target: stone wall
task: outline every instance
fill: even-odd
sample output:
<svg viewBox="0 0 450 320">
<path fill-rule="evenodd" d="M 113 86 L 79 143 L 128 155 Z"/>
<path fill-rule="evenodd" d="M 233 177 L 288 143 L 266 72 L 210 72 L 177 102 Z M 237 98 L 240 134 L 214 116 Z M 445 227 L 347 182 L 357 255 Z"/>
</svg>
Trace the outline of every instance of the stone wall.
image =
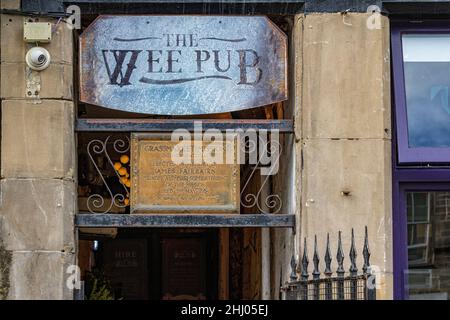
<svg viewBox="0 0 450 320">
<path fill-rule="evenodd" d="M 294 155 L 296 179 L 293 186 L 279 190 L 294 190 L 295 205 L 288 204 L 285 211 L 296 213 L 297 227 L 294 244 L 289 232 L 276 229 L 273 251 L 273 298 L 278 298 L 277 288 L 289 279 L 290 272 L 289 261 L 292 254 L 299 256 L 303 250 L 303 237 L 307 240 L 308 252 L 312 254 L 315 234 L 317 236 L 321 260 L 320 270 L 324 268 L 323 256 L 325 252 L 326 236 L 330 234 L 333 261 L 332 266 L 336 271 L 337 233 L 341 230 L 345 255 L 344 266 L 348 272 L 351 229 L 355 229 L 358 267 L 360 271 L 363 264 L 362 253 L 365 225 L 368 229 L 372 264 L 377 267 L 379 284 L 377 295 L 378 299 L 391 299 L 393 294 L 391 156 L 390 43 L 389 23 L 387 17 L 380 17 L 379 24 L 368 24 L 369 15 L 361 13 L 326 13 L 320 14 L 297 15 L 294 22 L 293 55 L 295 70 L 290 69 L 295 83 L 290 92 L 290 97 L 295 112 L 295 141 L 290 147 Z M 308 272 L 312 273 L 312 255 Z"/>
<path fill-rule="evenodd" d="M 348 252 L 351 228 L 355 228 L 358 253 L 358 266 L 362 265 L 361 251 L 365 226 L 368 225 L 373 265 L 379 266 L 381 285 L 377 296 L 382 299 L 392 298 L 392 244 L 390 79 L 389 26 L 386 16 L 381 18 L 381 28 L 370 30 L 367 25 L 368 14 L 344 13 L 299 15 L 294 18 L 291 58 L 291 69 L 290 108 L 295 119 L 295 136 L 284 139 L 285 159 L 280 166 L 281 179 L 273 186 L 282 192 L 284 207 L 282 213 L 294 212 L 297 216 L 296 234 L 286 229 L 271 230 L 272 246 L 271 298 L 279 298 L 279 286 L 289 279 L 291 256 L 302 253 L 301 239 L 305 236 L 311 253 L 314 235 L 318 236 L 320 254 L 324 254 L 324 245 L 327 232 L 336 240 L 338 231 L 342 230 L 346 256 L 345 263 L 348 271 Z M 0 233 L 0 298 L 17 299 L 72 299 L 72 293 L 66 286 L 66 266 L 75 263 L 76 241 L 73 220 L 76 199 L 75 180 L 73 79 L 73 48 L 71 31 L 62 23 L 55 26 L 52 42 L 44 45 L 52 54 L 52 63 L 48 69 L 38 74 L 28 70 L 24 62 L 24 56 L 29 47 L 22 38 L 24 16 L 1 15 L 1 89 L 2 125 Z M 37 79 L 41 82 L 38 97 L 30 98 L 27 80 Z M 10 9 L 18 6 L 19 1 L 1 1 Z M 333 240 L 332 249 L 335 258 L 336 246 Z"/>
<path fill-rule="evenodd" d="M 312 249 L 314 237 L 317 233 L 320 255 L 325 253 L 326 233 L 330 233 L 332 254 L 336 256 L 337 233 L 342 230 L 345 255 L 344 266 L 348 272 L 351 228 L 354 228 L 358 253 L 358 266 L 361 271 L 364 227 L 368 226 L 371 254 L 371 264 L 378 267 L 380 284 L 377 297 L 381 299 L 392 299 L 392 221 L 391 154 L 390 43 L 389 23 L 387 17 L 380 17 L 379 28 L 368 28 L 368 14 L 353 13 L 349 14 L 308 14 L 303 21 L 303 53 L 302 102 L 296 120 L 301 126 L 300 138 L 302 163 L 297 166 L 301 181 L 301 237 L 306 237 L 309 248 Z M 332 263 L 336 271 L 336 258 Z"/>
<path fill-rule="evenodd" d="M 39 21 L 52 22 L 54 30 L 51 43 L 41 45 L 51 53 L 51 63 L 49 68 L 39 73 L 31 71 L 25 64 L 25 53 L 31 46 L 23 41 L 23 21 L 30 21 L 28 17 L 5 14 L 1 16 L 1 110 L 2 114 L 1 133 L 1 161 L 0 254 L 0 299 L 72 299 L 73 293 L 66 285 L 67 276 L 66 271 L 67 266 L 75 263 L 76 242 L 73 221 L 76 195 L 75 184 L 75 151 L 72 58 L 73 54 L 72 33 L 63 22 L 56 25 L 56 20 L 40 18 Z M 2 8 L 19 9 L 20 1 L 2 1 Z M 36 80 L 39 85 L 31 84 L 30 80 Z"/>
</svg>

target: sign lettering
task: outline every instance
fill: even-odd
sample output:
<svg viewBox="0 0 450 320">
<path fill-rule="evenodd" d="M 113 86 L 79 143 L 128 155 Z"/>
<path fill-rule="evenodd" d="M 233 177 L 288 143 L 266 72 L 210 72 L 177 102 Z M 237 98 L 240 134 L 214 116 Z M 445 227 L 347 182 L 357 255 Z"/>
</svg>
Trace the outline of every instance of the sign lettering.
<svg viewBox="0 0 450 320">
<path fill-rule="evenodd" d="M 80 85 L 80 97 L 83 102 L 120 110 L 151 114 L 179 115 L 229 112 L 287 100 L 286 59 L 286 36 L 269 20 L 265 17 L 175 16 L 100 16 L 80 37 L 81 56 Z"/>
</svg>

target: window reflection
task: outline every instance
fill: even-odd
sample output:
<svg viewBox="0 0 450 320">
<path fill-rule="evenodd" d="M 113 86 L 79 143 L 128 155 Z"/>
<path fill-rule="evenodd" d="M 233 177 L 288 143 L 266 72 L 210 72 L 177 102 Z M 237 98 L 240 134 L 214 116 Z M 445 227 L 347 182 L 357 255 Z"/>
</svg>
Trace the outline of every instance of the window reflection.
<svg viewBox="0 0 450 320">
<path fill-rule="evenodd" d="M 450 77 L 450 35 L 404 35 L 402 39 L 403 46 L 404 69 L 406 98 L 408 133 L 409 147 L 450 147 L 450 108 L 449 99 Z"/>
<path fill-rule="evenodd" d="M 406 289 L 410 299 L 450 299 L 450 191 L 444 192 L 411 192 L 407 193 L 408 249 L 408 269 L 406 272 Z"/>
</svg>

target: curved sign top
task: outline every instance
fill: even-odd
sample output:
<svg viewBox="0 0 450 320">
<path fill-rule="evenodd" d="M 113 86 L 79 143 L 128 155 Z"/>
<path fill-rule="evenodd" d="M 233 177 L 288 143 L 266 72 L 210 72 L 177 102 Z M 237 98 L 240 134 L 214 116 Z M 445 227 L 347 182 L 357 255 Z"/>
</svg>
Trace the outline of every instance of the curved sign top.
<svg viewBox="0 0 450 320">
<path fill-rule="evenodd" d="M 263 16 L 163 16 L 152 15 L 132 16 L 110 16 L 104 15 L 97 18 L 80 37 L 80 100 L 86 103 L 129 112 L 160 115 L 186 115 L 218 113 L 236 111 L 287 100 L 287 36 L 267 18 Z"/>
</svg>

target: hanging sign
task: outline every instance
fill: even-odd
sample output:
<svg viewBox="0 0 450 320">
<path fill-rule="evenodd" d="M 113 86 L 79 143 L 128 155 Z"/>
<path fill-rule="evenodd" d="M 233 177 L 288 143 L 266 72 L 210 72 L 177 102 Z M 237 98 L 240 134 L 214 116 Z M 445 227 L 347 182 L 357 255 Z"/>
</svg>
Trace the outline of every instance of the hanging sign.
<svg viewBox="0 0 450 320">
<path fill-rule="evenodd" d="M 149 114 L 172 115 L 209 114 L 235 111 L 279 102 L 287 99 L 287 44 L 286 35 L 266 17 L 262 16 L 128 16 L 100 16 L 88 27 L 80 37 L 80 101 L 87 103 L 124 111 Z"/>
</svg>

